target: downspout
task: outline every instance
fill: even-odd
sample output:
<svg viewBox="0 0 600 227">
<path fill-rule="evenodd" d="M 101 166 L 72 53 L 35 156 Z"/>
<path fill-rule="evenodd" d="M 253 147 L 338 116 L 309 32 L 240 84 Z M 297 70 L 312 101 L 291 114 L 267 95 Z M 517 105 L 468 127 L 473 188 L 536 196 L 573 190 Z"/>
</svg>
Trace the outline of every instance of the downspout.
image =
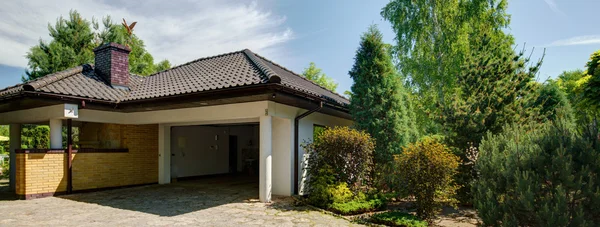
<svg viewBox="0 0 600 227">
<path fill-rule="evenodd" d="M 322 101 L 319 103 L 319 107 L 316 108 L 308 111 L 296 117 L 294 121 L 294 145 L 295 143 L 294 150 L 294 194 L 297 195 L 299 194 L 299 186 L 298 171 L 299 163 L 298 165 L 299 145 L 299 127 L 298 129 L 299 124 L 299 120 L 315 112 L 320 110 L 323 106 L 323 102 Z"/>
</svg>

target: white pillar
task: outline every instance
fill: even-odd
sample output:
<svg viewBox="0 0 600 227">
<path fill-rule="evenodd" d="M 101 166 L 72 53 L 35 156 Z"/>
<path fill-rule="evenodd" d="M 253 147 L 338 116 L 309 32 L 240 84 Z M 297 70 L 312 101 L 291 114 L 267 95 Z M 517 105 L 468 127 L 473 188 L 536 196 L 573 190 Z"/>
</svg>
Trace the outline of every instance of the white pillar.
<svg viewBox="0 0 600 227">
<path fill-rule="evenodd" d="M 260 116 L 260 143 L 259 145 L 260 149 L 259 170 L 260 174 L 259 179 L 259 198 L 261 202 L 271 202 L 272 182 L 272 116 Z"/>
<path fill-rule="evenodd" d="M 159 184 L 169 184 L 171 181 L 171 172 L 170 174 L 171 166 L 171 153 L 170 149 L 171 141 L 170 136 L 171 138 L 171 127 L 160 124 L 159 127 L 159 164 L 159 174 L 158 178 Z"/>
<path fill-rule="evenodd" d="M 274 117 L 272 119 L 272 191 L 273 195 L 291 196 L 293 192 L 293 152 L 294 154 L 293 145 L 293 120 L 284 118 Z"/>
<path fill-rule="evenodd" d="M 50 148 L 53 149 L 61 149 L 63 148 L 62 139 L 62 119 L 51 119 L 49 124 L 50 128 Z"/>
<path fill-rule="evenodd" d="M 10 152 L 9 156 L 10 160 L 9 167 L 10 170 L 9 181 L 10 190 L 13 191 L 15 190 L 16 180 L 16 155 L 15 150 L 21 148 L 21 125 L 19 124 L 11 124 L 9 130 L 10 130 L 9 137 L 9 148 Z"/>
</svg>

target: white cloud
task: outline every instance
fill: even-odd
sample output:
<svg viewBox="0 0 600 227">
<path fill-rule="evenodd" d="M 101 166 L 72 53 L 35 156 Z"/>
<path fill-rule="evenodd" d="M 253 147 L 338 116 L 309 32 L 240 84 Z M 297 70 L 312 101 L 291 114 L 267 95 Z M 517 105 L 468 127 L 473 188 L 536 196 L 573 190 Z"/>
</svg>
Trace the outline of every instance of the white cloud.
<svg viewBox="0 0 600 227">
<path fill-rule="evenodd" d="M 544 0 L 545 3 L 549 6 L 551 10 L 560 15 L 564 16 L 566 14 L 560 10 L 557 5 L 555 1 L 553 0 Z"/>
<path fill-rule="evenodd" d="M 560 40 L 555 41 L 548 45 L 549 46 L 564 46 L 583 45 L 596 44 L 600 44 L 600 35 L 590 35 L 586 36 L 579 36 L 566 39 Z"/>
<path fill-rule="evenodd" d="M 132 3 L 135 1 L 96 1 L 86 0 L 82 1 L 70 0 L 55 2 L 40 0 L 30 1 L 12 1 L 4 2 L 0 10 L 0 64 L 13 66 L 26 67 L 27 61 L 24 56 L 30 47 L 36 44 L 40 38 L 44 40 L 50 40 L 47 28 L 48 22 L 53 24 L 60 15 L 67 18 L 69 10 L 74 9 L 90 21 L 93 17 L 97 19 L 110 15 L 117 22 L 124 18 L 129 22 L 138 21 L 134 31 L 145 43 L 149 52 L 158 60 L 167 59 L 176 64 L 181 64 L 202 57 L 224 53 L 248 48 L 263 55 L 278 55 L 285 43 L 293 38 L 293 31 L 285 25 L 286 18 L 263 9 L 256 2 L 236 1 L 204 1 L 200 3 L 195 1 L 144 1 L 144 3 Z"/>
</svg>

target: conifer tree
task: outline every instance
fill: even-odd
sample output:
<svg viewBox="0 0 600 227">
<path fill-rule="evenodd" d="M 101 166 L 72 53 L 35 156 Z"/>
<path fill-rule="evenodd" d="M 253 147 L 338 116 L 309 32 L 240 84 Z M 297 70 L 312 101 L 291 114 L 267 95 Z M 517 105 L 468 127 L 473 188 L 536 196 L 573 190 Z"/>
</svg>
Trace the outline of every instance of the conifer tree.
<svg viewBox="0 0 600 227">
<path fill-rule="evenodd" d="M 571 120 L 559 117 L 556 121 L 542 124 L 533 123 L 522 125 L 513 124 L 504 129 L 502 133 L 495 135 L 488 133 L 480 148 L 480 154 L 476 166 L 479 177 L 475 182 L 473 187 L 474 203 L 484 226 L 600 226 L 600 217 L 598 213 L 600 206 L 600 158 L 598 134 L 579 134 Z"/>
<path fill-rule="evenodd" d="M 371 26 L 361 39 L 360 45 L 356 53 L 354 66 L 349 73 L 354 82 L 351 88 L 353 94 L 351 99 L 350 110 L 355 122 L 357 129 L 367 131 L 376 141 L 374 162 L 377 165 L 390 163 L 393 154 L 399 154 L 403 146 L 414 141 L 418 138 L 414 114 L 408 93 L 402 85 L 400 78 L 392 62 L 389 47 L 382 40 L 382 35 L 376 26 Z"/>
<path fill-rule="evenodd" d="M 94 62 L 94 56 L 93 49 L 101 44 L 109 42 L 114 42 L 129 46 L 132 50 L 129 57 L 130 72 L 141 75 L 149 75 L 156 72 L 170 68 L 170 63 L 165 60 L 155 65 L 152 55 L 147 52 L 143 41 L 134 34 L 127 38 L 127 32 L 123 26 L 119 24 L 113 24 L 109 15 L 103 19 L 104 30 L 98 32 L 99 26 L 95 20 L 89 21 L 85 19 L 76 11 L 71 10 L 68 18 L 59 17 L 54 25 L 48 24 L 49 33 L 52 40 L 48 42 L 40 40 L 39 44 L 32 47 L 26 55 L 29 68 L 22 80 L 25 81 L 31 80 L 59 71 L 80 65 Z"/>
<path fill-rule="evenodd" d="M 446 130 L 446 143 L 455 149 L 456 153 L 461 157 L 464 164 L 460 167 L 457 182 L 463 185 L 458 194 L 460 201 L 467 204 L 470 200 L 470 184 L 474 176 L 472 163 L 466 151 L 475 151 L 486 132 L 499 133 L 505 124 L 526 122 L 532 118 L 544 119 L 539 113 L 540 106 L 532 105 L 539 95 L 535 88 L 534 78 L 541 64 L 541 60 L 532 65 L 528 65 L 529 59 L 523 57 L 523 52 L 517 54 L 510 46 L 511 42 L 495 42 L 485 37 L 479 43 L 479 48 L 469 56 L 461 71 L 457 76 L 457 88 L 456 95 L 452 97 L 447 105 L 443 107 L 443 113 L 440 119 Z"/>
</svg>

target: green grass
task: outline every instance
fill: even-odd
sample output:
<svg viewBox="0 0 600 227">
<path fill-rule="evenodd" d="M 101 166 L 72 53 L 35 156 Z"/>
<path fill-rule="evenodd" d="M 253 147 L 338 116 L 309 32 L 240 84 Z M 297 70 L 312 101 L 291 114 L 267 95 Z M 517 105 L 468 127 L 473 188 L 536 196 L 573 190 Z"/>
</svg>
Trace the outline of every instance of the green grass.
<svg viewBox="0 0 600 227">
<path fill-rule="evenodd" d="M 386 225 L 391 226 L 414 227 L 426 227 L 428 226 L 427 222 L 420 219 L 413 215 L 401 212 L 393 211 L 388 212 L 376 214 L 371 217 L 371 220 L 373 223 Z"/>
<path fill-rule="evenodd" d="M 385 202 L 379 199 L 372 199 L 370 200 L 355 200 L 343 203 L 334 203 L 331 205 L 330 210 L 335 213 L 345 215 L 353 215 L 382 209 L 385 205 Z"/>
</svg>

